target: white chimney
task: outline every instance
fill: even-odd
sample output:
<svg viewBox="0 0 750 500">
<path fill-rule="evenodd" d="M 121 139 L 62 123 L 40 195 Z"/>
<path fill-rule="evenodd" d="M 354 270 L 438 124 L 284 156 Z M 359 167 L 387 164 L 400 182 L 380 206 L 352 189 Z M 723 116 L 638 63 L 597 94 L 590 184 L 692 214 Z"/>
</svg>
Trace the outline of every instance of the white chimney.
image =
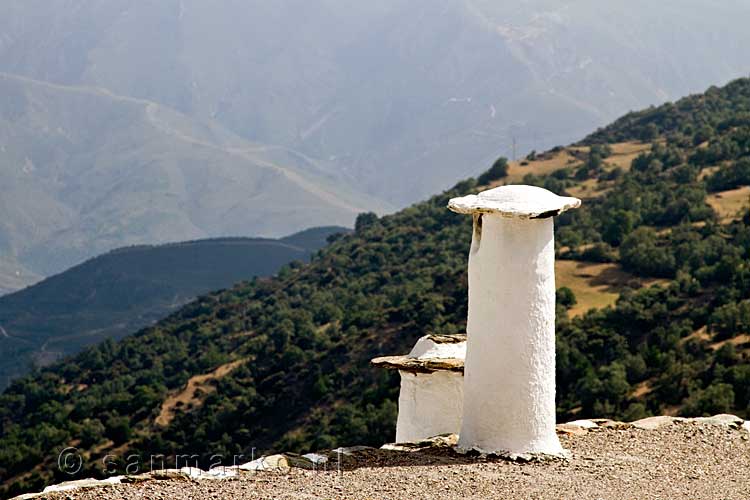
<svg viewBox="0 0 750 500">
<path fill-rule="evenodd" d="M 560 455 L 563 451 L 555 431 L 555 299 L 553 216 L 580 205 L 580 199 L 558 196 L 542 188 L 519 185 L 510 185 L 450 200 L 448 207 L 455 212 L 474 215 L 474 227 L 468 267 L 469 290 L 467 331 L 468 342 L 465 362 L 463 416 L 458 447 L 465 450 L 474 449 L 487 453 L 533 453 Z"/>
<path fill-rule="evenodd" d="M 408 355 L 380 357 L 372 360 L 373 365 L 387 368 L 398 369 L 401 377 L 396 434 L 396 443 L 412 442 L 443 434 L 458 434 L 461 424 L 463 397 L 463 372 L 466 347 L 466 335 L 427 335 L 420 338 Z"/>
</svg>

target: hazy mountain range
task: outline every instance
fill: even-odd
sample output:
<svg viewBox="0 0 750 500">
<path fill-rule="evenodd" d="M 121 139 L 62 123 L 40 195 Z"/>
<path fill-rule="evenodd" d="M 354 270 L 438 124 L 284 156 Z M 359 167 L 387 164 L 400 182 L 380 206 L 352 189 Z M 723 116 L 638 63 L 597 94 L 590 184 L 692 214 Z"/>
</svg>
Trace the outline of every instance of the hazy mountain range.
<svg viewBox="0 0 750 500">
<path fill-rule="evenodd" d="M 697 0 L 657 2 L 530 1 L 507 4 L 485 0 L 384 0 L 379 2 L 226 0 L 211 2 L 192 0 L 5 0 L 0 25 L 0 292 L 18 287 L 117 246 L 230 235 L 277 236 L 314 225 L 351 223 L 359 210 L 390 211 L 484 170 L 496 156 L 518 154 L 568 142 L 628 110 L 674 98 L 749 72 L 747 23 L 750 7 L 746 2 Z"/>
<path fill-rule="evenodd" d="M 113 248 L 127 245 L 231 235 L 288 233 L 315 220 L 327 220 L 348 226 L 359 211 L 381 207 L 378 202 L 359 197 L 331 177 L 309 168 L 304 172 L 286 165 L 286 151 L 255 146 L 217 127 L 200 123 L 153 102 L 115 95 L 99 89 L 65 87 L 0 75 L 0 92 L 3 96 L 0 117 L 0 169 L 3 185 L 0 200 L 0 254 L 15 257 L 23 267 L 36 274 L 48 275 Z"/>
</svg>

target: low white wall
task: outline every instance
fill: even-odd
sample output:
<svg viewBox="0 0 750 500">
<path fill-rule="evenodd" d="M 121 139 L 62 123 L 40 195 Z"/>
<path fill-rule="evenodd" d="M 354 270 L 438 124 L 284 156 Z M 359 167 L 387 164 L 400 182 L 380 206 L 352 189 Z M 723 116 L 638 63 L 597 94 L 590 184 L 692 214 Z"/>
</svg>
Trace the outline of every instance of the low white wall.
<svg viewBox="0 0 750 500">
<path fill-rule="evenodd" d="M 460 429 L 463 407 L 463 374 L 459 372 L 438 372 L 427 374 L 416 374 L 408 372 L 400 371 L 401 381 L 396 437 L 397 442 L 415 441 L 447 433 L 458 433 Z"/>
</svg>

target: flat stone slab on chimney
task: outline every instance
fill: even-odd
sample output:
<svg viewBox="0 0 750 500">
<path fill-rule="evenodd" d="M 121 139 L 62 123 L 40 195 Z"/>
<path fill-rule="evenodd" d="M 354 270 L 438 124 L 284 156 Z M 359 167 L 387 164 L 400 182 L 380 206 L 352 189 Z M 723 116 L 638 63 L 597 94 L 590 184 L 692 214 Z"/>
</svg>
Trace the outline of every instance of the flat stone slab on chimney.
<svg viewBox="0 0 750 500">
<path fill-rule="evenodd" d="M 466 334 L 430 334 L 420 338 L 408 355 L 376 357 L 370 362 L 376 366 L 413 373 L 432 373 L 440 371 L 463 372 L 466 343 Z"/>
<path fill-rule="evenodd" d="M 479 193 L 451 199 L 447 207 L 456 213 L 467 214 L 496 214 L 506 217 L 512 217 L 524 219 L 541 219 L 555 216 L 567 210 L 579 207 L 581 203 L 580 199 L 572 197 L 562 197 L 542 188 L 525 185 L 506 185 Z"/>
<path fill-rule="evenodd" d="M 443 371 L 463 373 L 464 367 L 464 360 L 453 358 L 429 359 L 415 359 L 408 356 L 385 356 L 372 359 L 371 363 L 376 366 L 388 369 L 395 369 L 410 373 L 419 374 L 428 374 Z"/>
</svg>

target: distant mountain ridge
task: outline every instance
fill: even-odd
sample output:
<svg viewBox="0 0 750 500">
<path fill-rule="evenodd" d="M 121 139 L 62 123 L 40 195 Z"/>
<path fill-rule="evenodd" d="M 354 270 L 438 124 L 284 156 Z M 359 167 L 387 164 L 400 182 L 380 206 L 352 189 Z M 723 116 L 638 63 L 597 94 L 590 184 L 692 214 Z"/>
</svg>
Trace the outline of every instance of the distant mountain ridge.
<svg viewBox="0 0 750 500">
<path fill-rule="evenodd" d="M 117 339 L 148 325 L 174 311 L 197 296 L 215 290 L 229 287 L 238 282 L 256 277 L 271 276 L 284 265 L 294 260 L 306 261 L 312 253 L 325 245 L 327 236 L 349 230 L 339 227 L 322 227 L 309 229 L 280 239 L 252 238 L 222 238 L 158 245 L 143 245 L 117 249 L 92 259 L 23 290 L 0 298 L 0 390 L 8 385 L 10 379 L 27 373 L 33 365 L 44 366 L 63 356 L 74 354 L 84 347 L 109 338 Z"/>
<path fill-rule="evenodd" d="M 269 2 L 258 0 L 164 0 L 157 2 L 74 0 L 6 0 L 0 20 L 0 214 L 0 291 L 15 289 L 116 247 L 232 235 L 277 237 L 309 226 L 330 224 L 350 226 L 359 211 L 388 212 L 441 191 L 461 178 L 480 173 L 501 154 L 509 157 L 568 143 L 627 111 L 662 102 L 749 73 L 745 47 L 750 45 L 750 7 L 743 1 L 675 0 L 655 3 L 644 0 L 531 0 L 510 4 L 487 0 L 384 0 L 376 3 L 330 0 Z"/>
<path fill-rule="evenodd" d="M 9 268 L 7 276 L 0 272 L 0 288 L 8 289 L 60 271 L 110 249 L 133 244 L 146 244 L 231 235 L 259 235 L 276 237 L 317 224 L 351 225 L 357 213 L 368 210 L 383 211 L 388 206 L 346 187 L 329 174 L 309 164 L 303 173 L 295 166 L 301 162 L 288 151 L 253 144 L 232 134 L 216 123 L 197 121 L 156 103 L 115 95 L 103 89 L 55 85 L 0 73 L 0 173 L 3 189 L 0 199 L 0 269 Z"/>
<path fill-rule="evenodd" d="M 668 0 L 657 4 L 643 0 L 529 0 L 508 4 L 491 0 L 384 0 L 376 3 L 329 0 L 275 2 L 224 0 L 209 3 L 199 0 L 166 0 L 146 3 L 112 0 L 104 4 L 90 0 L 7 0 L 0 24 L 0 71 L 67 85 L 88 85 L 155 102 L 200 120 L 213 120 L 242 137 L 260 144 L 284 146 L 330 166 L 343 181 L 397 207 L 420 200 L 464 176 L 478 174 L 500 154 L 511 156 L 514 140 L 518 154 L 568 143 L 629 110 L 664 102 L 749 73 L 744 47 L 750 43 L 745 24 L 750 7 L 742 0 Z"/>
</svg>

